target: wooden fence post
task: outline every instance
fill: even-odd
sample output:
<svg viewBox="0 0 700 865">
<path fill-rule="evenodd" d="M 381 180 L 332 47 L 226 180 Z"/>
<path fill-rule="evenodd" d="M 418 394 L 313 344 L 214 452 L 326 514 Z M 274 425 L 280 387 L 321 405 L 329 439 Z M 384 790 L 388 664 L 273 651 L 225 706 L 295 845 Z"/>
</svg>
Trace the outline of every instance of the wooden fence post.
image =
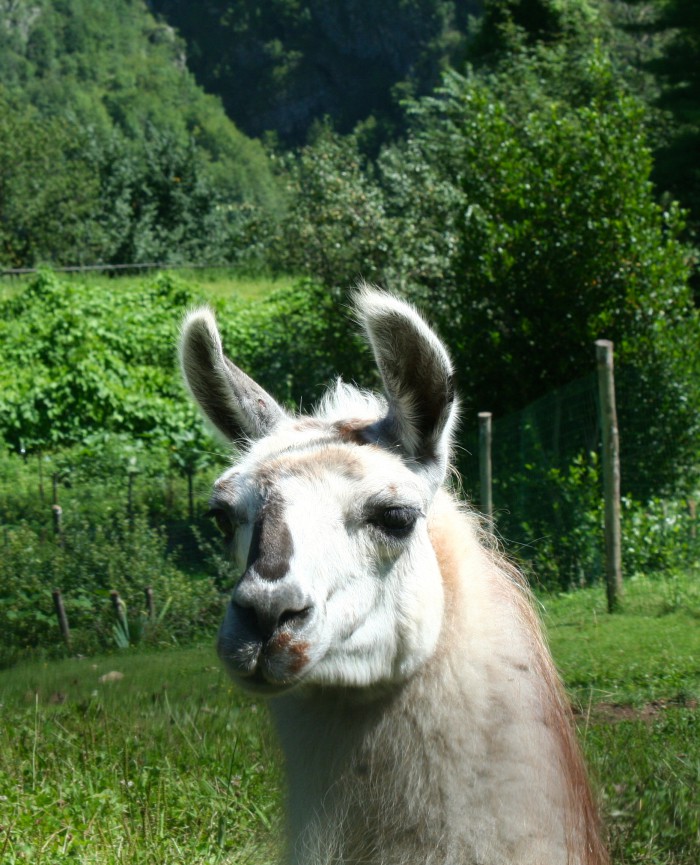
<svg viewBox="0 0 700 865">
<path fill-rule="evenodd" d="M 155 621 L 155 612 L 154 597 L 152 587 L 148 586 L 144 590 L 146 605 L 146 609 L 149 621 Z"/>
<path fill-rule="evenodd" d="M 119 591 L 113 590 L 110 593 L 110 599 L 118 622 L 124 627 L 126 627 L 126 615 L 125 608 L 118 592 Z"/>
<path fill-rule="evenodd" d="M 63 540 L 62 511 L 60 504 L 52 504 L 52 516 L 54 533 L 60 544 Z"/>
<path fill-rule="evenodd" d="M 492 476 L 492 414 L 488 412 L 480 412 L 478 416 L 479 420 L 479 460 L 480 482 L 480 500 L 481 510 L 491 523 L 493 519 Z"/>
<path fill-rule="evenodd" d="M 54 605 L 58 620 L 60 630 L 64 641 L 67 647 L 70 647 L 70 633 L 68 619 L 64 607 L 60 590 L 55 589 L 52 594 Z"/>
<path fill-rule="evenodd" d="M 603 449 L 602 456 L 602 465 L 604 486 L 605 516 L 606 585 L 607 589 L 608 612 L 613 612 L 618 606 L 623 594 L 621 555 L 620 463 L 619 454 L 619 435 L 616 410 L 614 378 L 613 343 L 607 340 L 599 340 L 595 342 L 598 374 Z"/>
</svg>

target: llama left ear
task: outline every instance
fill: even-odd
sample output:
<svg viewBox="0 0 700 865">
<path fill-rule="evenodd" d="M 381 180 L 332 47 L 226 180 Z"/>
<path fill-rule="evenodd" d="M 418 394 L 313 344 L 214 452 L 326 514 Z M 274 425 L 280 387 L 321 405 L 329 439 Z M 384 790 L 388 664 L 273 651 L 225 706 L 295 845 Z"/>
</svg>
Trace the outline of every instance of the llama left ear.
<svg viewBox="0 0 700 865">
<path fill-rule="evenodd" d="M 387 294 L 362 285 L 355 297 L 356 314 L 366 333 L 380 371 L 389 405 L 388 415 L 379 424 L 380 439 L 390 445 L 399 446 L 409 458 L 430 468 L 437 467 L 444 473 L 448 458 L 451 432 L 457 416 L 452 364 L 443 344 L 413 307 Z"/>
<path fill-rule="evenodd" d="M 206 306 L 189 313 L 183 324 L 179 348 L 181 367 L 186 384 L 205 416 L 228 441 L 256 440 L 270 433 L 285 416 L 285 412 L 266 391 L 225 356 L 219 332 L 213 312 Z"/>
</svg>

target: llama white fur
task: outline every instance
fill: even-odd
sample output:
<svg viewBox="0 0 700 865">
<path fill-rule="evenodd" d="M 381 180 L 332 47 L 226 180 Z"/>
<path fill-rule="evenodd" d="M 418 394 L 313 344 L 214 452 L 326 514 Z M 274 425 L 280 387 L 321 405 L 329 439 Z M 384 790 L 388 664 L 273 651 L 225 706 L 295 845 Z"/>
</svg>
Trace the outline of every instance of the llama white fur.
<svg viewBox="0 0 700 865">
<path fill-rule="evenodd" d="M 186 381 L 208 418 L 230 439 L 247 439 L 244 455 L 216 483 L 211 505 L 244 569 L 220 632 L 219 653 L 236 681 L 267 696 L 287 763 L 288 865 L 603 865 L 607 860 L 566 702 L 523 580 L 493 548 L 475 516 L 443 489 L 456 413 L 449 358 L 442 344 L 414 310 L 393 297 L 366 289 L 358 296 L 357 309 L 382 375 L 385 395 L 377 398 L 339 383 L 311 418 L 291 417 L 263 390 L 224 357 L 214 318 L 207 309 L 192 313 L 184 324 L 181 355 Z"/>
</svg>

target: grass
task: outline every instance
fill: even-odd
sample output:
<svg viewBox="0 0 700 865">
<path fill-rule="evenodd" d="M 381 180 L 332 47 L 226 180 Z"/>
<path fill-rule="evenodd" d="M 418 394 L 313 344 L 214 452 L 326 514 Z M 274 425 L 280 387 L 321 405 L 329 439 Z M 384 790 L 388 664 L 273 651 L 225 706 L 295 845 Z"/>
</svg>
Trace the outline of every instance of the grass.
<svg viewBox="0 0 700 865">
<path fill-rule="evenodd" d="M 203 295 L 211 299 L 235 296 L 245 300 L 259 300 L 276 290 L 290 286 L 296 281 L 292 276 L 276 277 L 261 275 L 245 275 L 231 268 L 216 268 L 188 269 L 184 268 L 172 270 L 176 276 L 194 289 L 199 289 Z M 60 279 L 65 282 L 76 283 L 82 285 L 87 284 L 97 290 L 115 291 L 122 287 L 138 285 L 155 274 L 156 270 L 144 270 L 129 274 L 110 275 L 104 272 L 94 271 L 82 273 L 60 273 Z M 0 299 L 12 297 L 21 292 L 33 279 L 33 275 L 0 276 Z"/>
<path fill-rule="evenodd" d="M 216 863 L 259 863 L 273 859 L 270 845 L 277 813 L 279 780 L 265 713 L 255 704 L 233 690 L 218 666 L 211 646 L 198 648 L 19 666 L 0 675 L 4 743 L 0 755 L 0 862 L 48 865 L 59 862 L 188 865 Z M 125 675 L 120 681 L 100 682 L 101 676 L 115 669 Z"/>
<path fill-rule="evenodd" d="M 44 865 L 70 861 L 93 865 L 202 865 L 210 863 L 269 865 L 274 862 L 281 790 L 277 755 L 264 708 L 233 689 L 217 664 L 211 645 L 156 653 L 132 652 L 99 658 L 24 665 L 0 673 L 0 693 L 3 745 L 0 751 L 0 862 Z M 657 865 L 696 865 L 700 859 L 700 718 L 696 704 L 700 690 L 700 606 L 695 573 L 667 579 L 630 581 L 622 613 L 607 616 L 602 591 L 596 589 L 541 599 L 551 644 L 577 709 L 577 723 L 608 828 L 615 863 Z M 102 683 L 98 678 L 113 669 L 124 673 L 122 680 Z"/>
</svg>

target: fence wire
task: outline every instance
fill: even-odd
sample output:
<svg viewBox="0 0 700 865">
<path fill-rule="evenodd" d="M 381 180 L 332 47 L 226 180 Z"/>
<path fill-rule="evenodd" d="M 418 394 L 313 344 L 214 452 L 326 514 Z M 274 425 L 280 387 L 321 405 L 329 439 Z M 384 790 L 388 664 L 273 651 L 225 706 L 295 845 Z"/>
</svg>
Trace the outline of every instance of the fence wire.
<svg viewBox="0 0 700 865">
<path fill-rule="evenodd" d="M 516 413 L 492 420 L 492 492 L 495 526 L 509 551 L 525 561 L 532 560 L 543 582 L 563 588 L 598 581 L 604 574 L 603 494 L 601 464 L 602 437 L 597 376 L 594 372 L 551 392 Z M 624 501 L 637 503 L 644 509 L 658 497 L 688 492 L 682 473 L 670 452 L 681 435 L 697 436 L 693 430 L 683 425 L 682 415 L 665 410 L 666 389 L 653 387 L 637 370 L 620 366 L 614 373 L 621 457 L 621 490 Z M 480 505 L 478 429 L 475 422 L 461 439 L 458 461 L 465 491 L 476 504 Z"/>
</svg>

